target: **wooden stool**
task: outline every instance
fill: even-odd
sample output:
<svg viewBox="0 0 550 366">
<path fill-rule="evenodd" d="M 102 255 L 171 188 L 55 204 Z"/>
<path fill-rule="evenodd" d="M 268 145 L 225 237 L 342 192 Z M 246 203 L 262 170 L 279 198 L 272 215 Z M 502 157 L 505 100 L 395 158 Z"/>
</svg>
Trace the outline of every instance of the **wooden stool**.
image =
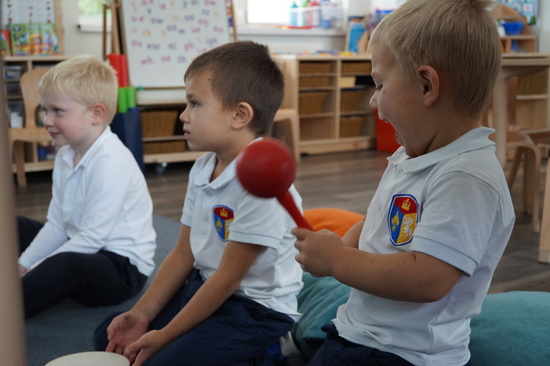
<svg viewBox="0 0 550 366">
<path fill-rule="evenodd" d="M 276 114 L 274 118 L 274 123 L 286 122 L 289 124 L 288 133 L 288 138 L 282 138 L 290 147 L 294 154 L 296 162 L 300 162 L 300 149 L 299 145 L 300 133 L 300 125 L 298 111 L 295 109 L 279 109 Z"/>
<path fill-rule="evenodd" d="M 118 354 L 107 352 L 85 352 L 72 354 L 58 358 L 47 363 L 45 366 L 129 366 L 130 364 L 127 358 Z"/>
<path fill-rule="evenodd" d="M 509 131 L 507 139 L 507 149 L 514 149 L 514 155 L 508 176 L 506 180 L 511 191 L 520 165 L 523 161 L 523 178 L 522 195 L 523 211 L 532 217 L 531 221 L 534 233 L 539 233 L 540 229 L 539 197 L 540 193 L 541 155 L 541 151 L 539 147 L 531 138 L 527 132 L 519 131 Z"/>
<path fill-rule="evenodd" d="M 550 159 L 548 159 L 547 166 L 545 188 L 544 193 L 542 213 L 542 217 L 540 233 L 539 246 L 539 250 L 538 261 L 542 263 L 550 263 Z"/>
</svg>

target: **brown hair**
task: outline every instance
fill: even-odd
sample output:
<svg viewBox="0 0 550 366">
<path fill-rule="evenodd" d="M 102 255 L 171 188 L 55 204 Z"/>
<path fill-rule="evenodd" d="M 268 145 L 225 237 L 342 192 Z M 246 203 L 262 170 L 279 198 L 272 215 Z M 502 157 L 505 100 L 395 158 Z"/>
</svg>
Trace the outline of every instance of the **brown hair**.
<svg viewBox="0 0 550 366">
<path fill-rule="evenodd" d="M 282 102 L 284 90 L 284 77 L 279 67 L 271 57 L 267 47 L 251 41 L 240 41 L 222 45 L 206 52 L 195 58 L 187 69 L 184 77 L 185 81 L 200 73 L 207 71 L 212 73 L 212 88 L 215 95 L 220 98 L 224 108 L 232 108 L 243 102 L 249 103 L 253 109 L 254 113 L 250 126 L 259 136 L 267 133 L 271 128 L 274 116 Z"/>
</svg>

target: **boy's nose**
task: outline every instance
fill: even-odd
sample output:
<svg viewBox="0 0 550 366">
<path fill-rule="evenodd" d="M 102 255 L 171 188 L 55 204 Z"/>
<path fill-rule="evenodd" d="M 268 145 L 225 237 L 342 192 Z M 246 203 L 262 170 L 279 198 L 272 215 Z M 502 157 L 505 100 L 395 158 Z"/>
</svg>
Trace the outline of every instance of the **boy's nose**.
<svg viewBox="0 0 550 366">
<path fill-rule="evenodd" d="M 179 116 L 180 121 L 184 123 L 188 121 L 188 114 L 186 114 L 187 106 L 181 113 Z"/>
<path fill-rule="evenodd" d="M 45 127 L 49 127 L 53 126 L 53 119 L 46 113 L 45 113 L 42 120 L 43 120 L 43 124 Z"/>
<path fill-rule="evenodd" d="M 370 99 L 369 104 L 370 108 L 374 109 L 378 109 L 377 105 L 376 94 L 375 92 Z"/>
</svg>

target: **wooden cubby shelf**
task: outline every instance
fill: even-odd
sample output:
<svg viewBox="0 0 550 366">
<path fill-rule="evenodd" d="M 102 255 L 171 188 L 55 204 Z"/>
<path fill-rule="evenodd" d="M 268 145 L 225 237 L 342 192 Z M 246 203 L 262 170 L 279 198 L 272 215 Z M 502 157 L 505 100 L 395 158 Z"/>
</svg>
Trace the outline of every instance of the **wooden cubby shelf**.
<svg viewBox="0 0 550 366">
<path fill-rule="evenodd" d="M 300 118 L 300 149 L 302 153 L 315 154 L 342 151 L 360 150 L 374 147 L 374 114 L 368 103 L 373 91 L 370 75 L 371 67 L 370 58 L 365 56 L 299 55 L 293 55 L 284 54 L 274 56 L 285 76 L 285 95 L 282 108 L 293 108 L 298 110 Z"/>
</svg>

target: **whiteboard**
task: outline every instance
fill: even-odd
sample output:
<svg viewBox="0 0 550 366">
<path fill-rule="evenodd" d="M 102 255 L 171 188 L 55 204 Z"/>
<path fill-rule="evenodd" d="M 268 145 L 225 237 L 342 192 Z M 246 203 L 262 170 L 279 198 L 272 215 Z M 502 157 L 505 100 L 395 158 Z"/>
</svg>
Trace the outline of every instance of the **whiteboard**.
<svg viewBox="0 0 550 366">
<path fill-rule="evenodd" d="M 121 4 L 123 49 L 128 61 L 128 70 L 130 84 L 135 87 L 184 87 L 183 76 L 188 66 L 195 57 L 208 50 L 229 42 L 229 30 L 227 10 L 225 0 L 122 0 Z"/>
</svg>

